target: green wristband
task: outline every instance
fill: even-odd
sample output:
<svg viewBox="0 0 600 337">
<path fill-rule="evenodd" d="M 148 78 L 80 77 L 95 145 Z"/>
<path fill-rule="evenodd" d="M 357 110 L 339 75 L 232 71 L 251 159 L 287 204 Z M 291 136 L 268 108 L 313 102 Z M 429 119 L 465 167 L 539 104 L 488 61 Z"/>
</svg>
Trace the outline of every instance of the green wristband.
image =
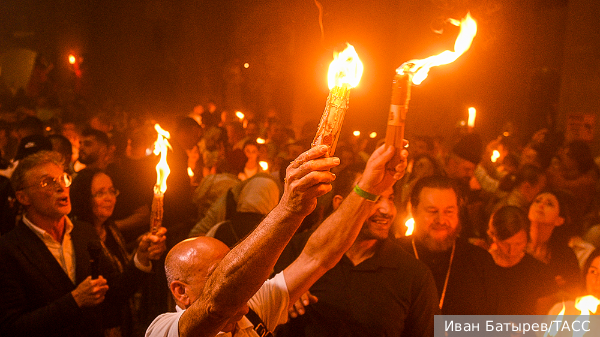
<svg viewBox="0 0 600 337">
<path fill-rule="evenodd" d="M 361 197 L 370 201 L 374 202 L 378 201 L 378 200 L 380 196 L 378 195 L 372 194 L 363 190 L 357 185 L 355 185 L 354 189 L 353 189 L 355 193 Z"/>
</svg>

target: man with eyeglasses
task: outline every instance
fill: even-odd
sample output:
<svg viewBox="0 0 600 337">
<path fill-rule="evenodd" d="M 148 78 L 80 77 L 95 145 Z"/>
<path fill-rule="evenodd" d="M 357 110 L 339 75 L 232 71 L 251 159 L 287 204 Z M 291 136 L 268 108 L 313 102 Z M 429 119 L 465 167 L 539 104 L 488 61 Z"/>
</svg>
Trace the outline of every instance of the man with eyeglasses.
<svg viewBox="0 0 600 337">
<path fill-rule="evenodd" d="M 63 171 L 62 158 L 57 152 L 43 151 L 24 158 L 11 177 L 16 197 L 24 210 L 22 219 L 13 230 L 0 238 L 0 319 L 0 336 L 103 336 L 101 317 L 98 304 L 127 296 L 136 289 L 135 284 L 142 272 L 151 270 L 151 259 L 158 258 L 153 255 L 155 247 L 165 240 L 157 236 L 146 236 L 132 263 L 120 276 L 101 275 L 108 262 L 101 250 L 99 239 L 93 228 L 85 223 L 72 223 L 67 216 L 72 210 L 68 191 L 73 179 Z M 94 249 L 100 249 L 99 253 L 93 254 Z"/>
</svg>

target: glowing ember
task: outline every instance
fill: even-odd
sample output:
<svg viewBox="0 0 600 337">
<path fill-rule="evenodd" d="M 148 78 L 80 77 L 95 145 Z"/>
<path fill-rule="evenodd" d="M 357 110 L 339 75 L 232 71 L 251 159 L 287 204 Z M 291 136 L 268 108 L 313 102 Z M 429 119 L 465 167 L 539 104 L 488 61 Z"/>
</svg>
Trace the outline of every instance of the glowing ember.
<svg viewBox="0 0 600 337">
<path fill-rule="evenodd" d="M 265 161 L 260 161 L 259 164 L 262 170 L 264 171 L 268 171 L 269 166 L 267 162 Z"/>
<path fill-rule="evenodd" d="M 409 218 L 405 223 L 405 225 L 407 229 L 405 233 L 405 236 L 410 236 L 413 234 L 414 230 L 414 225 L 415 223 L 414 218 Z"/>
<path fill-rule="evenodd" d="M 455 42 L 454 51 L 447 50 L 439 54 L 420 60 L 417 59 L 408 61 L 397 69 L 397 73 L 401 75 L 408 72 L 413 74 L 412 81 L 415 85 L 419 85 L 428 75 L 429 69 L 432 67 L 448 64 L 453 62 L 470 48 L 473 39 L 477 32 L 477 25 L 469 13 L 460 23 L 460 32 Z"/>
<path fill-rule="evenodd" d="M 470 107 L 469 109 L 468 107 L 468 121 L 467 123 L 468 127 L 473 128 L 474 126 L 476 115 L 476 110 L 474 107 Z"/>
<path fill-rule="evenodd" d="M 262 138 L 261 139 L 260 137 L 256 139 L 257 144 L 265 144 L 266 142 L 266 140 Z"/>
<path fill-rule="evenodd" d="M 491 157 L 491 161 L 494 163 L 496 163 L 498 159 L 500 156 L 500 155 L 499 151 L 495 150 L 494 150 Z"/>
<path fill-rule="evenodd" d="M 377 133 L 375 132 L 371 132 L 369 135 L 370 138 L 373 139 L 377 137 Z"/>
<path fill-rule="evenodd" d="M 353 135 L 357 137 L 359 137 L 361 133 L 361 132 L 357 130 L 358 131 L 353 131 Z"/>
<path fill-rule="evenodd" d="M 154 154 L 160 157 L 159 163 L 156 165 L 157 179 L 154 189 L 154 194 L 163 194 L 166 192 L 167 188 L 166 182 L 167 178 L 170 173 L 170 169 L 167 163 L 167 151 L 171 146 L 168 141 L 170 138 L 170 133 L 162 129 L 159 124 L 155 124 L 155 129 L 158 133 L 158 137 L 154 144 Z"/>
</svg>

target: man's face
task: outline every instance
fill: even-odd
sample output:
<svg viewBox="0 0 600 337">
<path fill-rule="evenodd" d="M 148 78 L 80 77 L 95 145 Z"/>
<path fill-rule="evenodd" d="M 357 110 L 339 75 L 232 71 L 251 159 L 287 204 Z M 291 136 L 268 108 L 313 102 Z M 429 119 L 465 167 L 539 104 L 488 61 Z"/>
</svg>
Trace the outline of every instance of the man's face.
<svg viewBox="0 0 600 337">
<path fill-rule="evenodd" d="M 457 197 L 453 189 L 442 189 L 425 187 L 421 190 L 417 207 L 413 206 L 412 211 L 415 223 L 415 234 L 431 251 L 444 251 L 451 247 L 460 232 Z"/>
<path fill-rule="evenodd" d="M 359 234 L 361 238 L 369 240 L 373 239 L 378 240 L 383 240 L 387 239 L 392 224 L 396 213 L 396 208 L 393 201 L 394 199 L 394 191 L 392 187 L 390 187 L 383 193 L 382 193 L 368 219 L 363 224 L 360 234 Z"/>
<path fill-rule="evenodd" d="M 82 138 L 80 142 L 79 157 L 79 161 L 84 164 L 88 165 L 93 164 L 99 161 L 102 157 L 106 156 L 107 152 L 107 147 L 102 143 L 96 140 L 96 138 L 92 136 L 87 136 Z"/>
<path fill-rule="evenodd" d="M 468 184 L 471 178 L 473 177 L 475 168 L 475 164 L 469 161 L 454 155 L 452 155 L 448 160 L 446 167 L 446 170 L 449 177 L 460 180 L 467 184 Z"/>
<path fill-rule="evenodd" d="M 49 163 L 34 168 L 25 174 L 25 184 L 26 188 L 17 192 L 19 200 L 23 205 L 27 207 L 27 213 L 30 214 L 43 217 L 52 220 L 58 220 L 70 213 L 71 209 L 69 194 L 69 188 L 53 182 L 42 188 L 39 184 L 45 179 L 55 179 L 64 173 L 63 168 L 55 164 Z"/>
</svg>

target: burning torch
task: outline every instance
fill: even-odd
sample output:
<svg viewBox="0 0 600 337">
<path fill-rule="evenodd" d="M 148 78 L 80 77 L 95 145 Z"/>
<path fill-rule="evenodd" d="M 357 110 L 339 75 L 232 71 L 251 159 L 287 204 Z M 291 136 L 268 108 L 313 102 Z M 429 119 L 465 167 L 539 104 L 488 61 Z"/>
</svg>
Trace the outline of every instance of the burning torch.
<svg viewBox="0 0 600 337">
<path fill-rule="evenodd" d="M 363 65 L 352 45 L 347 44 L 347 48 L 338 54 L 334 52 L 334 59 L 329 66 L 328 75 L 328 83 L 330 91 L 326 103 L 325 109 L 322 115 L 315 138 L 312 143 L 312 147 L 320 145 L 329 145 L 329 150 L 326 156 L 332 156 L 334 152 L 339 137 L 344 116 L 349 104 L 349 98 L 350 90 L 358 85 L 363 71 Z"/>
<path fill-rule="evenodd" d="M 154 195 L 151 210 L 151 218 L 150 229 L 152 234 L 155 234 L 162 225 L 163 213 L 163 208 L 164 194 L 167 189 L 166 180 L 170 173 L 170 169 L 167 163 L 167 153 L 168 149 L 172 149 L 168 141 L 170 138 L 170 133 L 162 129 L 159 124 L 155 124 L 155 130 L 157 131 L 158 135 L 157 139 L 154 144 L 154 154 L 160 157 L 158 164 L 156 165 L 157 179 L 154 189 Z"/>
<path fill-rule="evenodd" d="M 461 21 L 453 20 L 449 20 L 449 22 L 456 25 L 460 25 L 460 32 L 455 42 L 454 51 L 445 51 L 439 54 L 420 60 L 417 59 L 406 62 L 396 69 L 396 74 L 393 81 L 391 102 L 386 134 L 386 145 L 396 147 L 398 154 L 401 151 L 403 144 L 405 121 L 411 94 L 411 84 L 418 85 L 426 78 L 431 67 L 452 63 L 460 56 L 469 49 L 472 41 L 476 34 L 477 28 L 476 22 L 471 18 L 470 13 Z M 395 156 L 390 165 L 393 167 L 398 164 L 399 154 Z"/>
</svg>

